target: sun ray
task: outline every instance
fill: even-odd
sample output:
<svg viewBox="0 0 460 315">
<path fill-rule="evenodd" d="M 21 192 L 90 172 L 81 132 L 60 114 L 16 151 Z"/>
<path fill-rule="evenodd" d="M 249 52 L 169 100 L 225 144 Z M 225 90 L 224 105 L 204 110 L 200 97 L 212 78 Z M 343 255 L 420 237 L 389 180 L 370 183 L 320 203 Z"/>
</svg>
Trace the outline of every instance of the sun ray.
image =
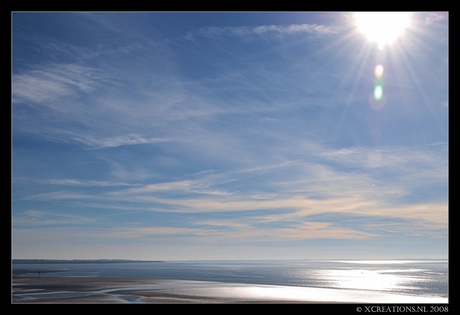
<svg viewBox="0 0 460 315">
<path fill-rule="evenodd" d="M 403 80 L 397 83 L 400 84 L 411 84 L 415 92 L 418 93 L 422 101 L 418 104 L 421 106 L 425 106 L 431 114 L 431 117 L 436 121 L 436 125 L 442 128 L 443 123 L 440 121 L 430 97 L 426 91 L 426 88 L 424 87 L 423 80 L 417 73 L 417 69 L 415 65 L 408 52 L 401 50 L 397 50 L 394 52 L 398 55 L 392 58 L 397 61 L 397 64 L 401 70 L 404 75 L 400 75 L 399 80 Z M 416 44 L 420 47 L 424 47 L 425 51 L 430 49 L 423 42 L 419 42 Z M 404 101 L 405 103 L 409 103 L 408 96 L 403 93 Z"/>
</svg>

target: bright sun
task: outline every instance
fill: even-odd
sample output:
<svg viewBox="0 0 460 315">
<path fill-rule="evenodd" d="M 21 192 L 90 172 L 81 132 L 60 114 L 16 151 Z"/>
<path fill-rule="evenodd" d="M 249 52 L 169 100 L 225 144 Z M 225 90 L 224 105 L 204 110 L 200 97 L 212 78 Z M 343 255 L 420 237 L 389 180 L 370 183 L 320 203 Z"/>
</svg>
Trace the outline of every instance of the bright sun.
<svg viewBox="0 0 460 315">
<path fill-rule="evenodd" d="M 354 14 L 356 25 L 359 31 L 366 35 L 371 40 L 376 42 L 381 50 L 387 45 L 390 44 L 404 33 L 405 29 L 410 25 L 411 14 L 407 12 L 359 12 Z"/>
</svg>

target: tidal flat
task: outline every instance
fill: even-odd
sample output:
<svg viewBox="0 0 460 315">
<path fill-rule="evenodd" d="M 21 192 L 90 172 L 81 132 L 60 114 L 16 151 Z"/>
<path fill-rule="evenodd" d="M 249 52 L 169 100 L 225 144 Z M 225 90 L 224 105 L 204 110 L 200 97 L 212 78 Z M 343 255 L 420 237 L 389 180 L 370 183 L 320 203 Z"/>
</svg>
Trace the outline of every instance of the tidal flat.
<svg viewBox="0 0 460 315">
<path fill-rule="evenodd" d="M 343 290 L 323 288 L 265 285 L 255 285 L 235 283 L 225 283 L 202 281 L 176 280 L 128 279 L 89 277 L 27 277 L 14 280 L 12 288 L 12 303 L 39 304 L 43 303 L 60 304 L 95 304 L 140 303 L 163 304 L 190 304 L 203 303 L 207 304 L 222 303 L 351 303 L 366 303 L 370 301 L 381 303 L 447 303 L 446 299 L 433 297 L 433 298 L 357 290 Z"/>
</svg>

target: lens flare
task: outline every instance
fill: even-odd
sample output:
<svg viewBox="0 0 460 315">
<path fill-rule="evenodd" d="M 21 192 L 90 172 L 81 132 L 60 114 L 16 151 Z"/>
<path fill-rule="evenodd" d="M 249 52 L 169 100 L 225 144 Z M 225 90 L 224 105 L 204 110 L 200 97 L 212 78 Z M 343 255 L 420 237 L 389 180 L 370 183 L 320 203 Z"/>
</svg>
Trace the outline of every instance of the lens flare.
<svg viewBox="0 0 460 315">
<path fill-rule="evenodd" d="M 376 77 L 378 78 L 382 78 L 383 76 L 384 69 L 382 65 L 380 64 L 376 66 L 374 72 Z"/>
<path fill-rule="evenodd" d="M 380 101 L 382 99 L 383 95 L 383 77 L 384 69 L 382 65 L 380 64 L 378 64 L 374 69 L 375 80 L 374 91 L 374 99 L 378 101 Z"/>
<path fill-rule="evenodd" d="M 380 101 L 382 99 L 383 95 L 383 86 L 379 84 L 377 84 L 374 89 L 374 99 L 378 101 Z"/>
</svg>

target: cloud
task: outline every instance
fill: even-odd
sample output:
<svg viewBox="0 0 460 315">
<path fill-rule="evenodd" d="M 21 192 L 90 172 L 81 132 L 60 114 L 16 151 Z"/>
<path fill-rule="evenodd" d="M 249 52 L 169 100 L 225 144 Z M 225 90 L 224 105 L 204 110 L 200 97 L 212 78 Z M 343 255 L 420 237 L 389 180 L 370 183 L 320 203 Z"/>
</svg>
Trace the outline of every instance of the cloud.
<svg viewBox="0 0 460 315">
<path fill-rule="evenodd" d="M 155 143 L 166 142 L 170 139 L 156 137 L 152 137 L 144 135 L 130 133 L 132 134 L 128 134 L 110 137 L 98 137 L 95 135 L 74 135 L 71 139 L 83 144 L 87 147 L 91 149 L 95 149 L 112 148 L 123 146 L 138 145 Z"/>
<path fill-rule="evenodd" d="M 193 39 L 197 37 L 233 36 L 261 36 L 269 34 L 271 35 L 304 33 L 315 34 L 334 34 L 340 32 L 341 28 L 335 26 L 312 24 L 294 24 L 290 25 L 264 25 L 252 27 L 208 27 L 189 32 L 186 36 L 187 39 Z"/>
<path fill-rule="evenodd" d="M 207 178 L 195 180 L 188 180 L 174 181 L 159 183 L 150 184 L 144 185 L 140 187 L 133 188 L 122 191 L 112 192 L 108 195 L 121 196 L 125 195 L 132 196 L 141 196 L 146 194 L 149 195 L 153 193 L 161 193 L 159 192 L 176 194 L 185 192 L 186 193 L 202 194 L 220 196 L 225 196 L 232 195 L 232 193 L 226 191 L 214 189 L 209 189 L 209 187 L 217 184 L 217 182 L 210 182 L 216 180 L 216 178 L 212 179 L 212 175 L 211 178 Z"/>
<path fill-rule="evenodd" d="M 180 236 L 184 235 L 197 234 L 202 234 L 203 232 L 199 230 L 191 228 L 162 227 L 144 227 L 142 228 L 125 228 L 117 229 L 110 231 L 102 236 L 100 237 L 106 237 L 110 238 L 114 237 L 119 238 L 133 238 L 149 236 L 170 235 Z"/>
<path fill-rule="evenodd" d="M 428 24 L 430 24 L 435 23 L 439 21 L 443 21 L 448 19 L 448 12 L 430 12 L 425 19 L 425 23 Z"/>
<path fill-rule="evenodd" d="M 232 194 L 203 194 L 208 190 L 212 191 L 213 185 L 195 180 L 184 180 L 182 181 L 145 185 L 141 187 L 129 188 L 113 191 L 99 194 L 78 194 L 64 191 L 31 196 L 26 200 L 48 201 L 71 204 L 82 209 L 105 209 L 111 211 L 102 217 L 106 222 L 107 216 L 129 214 L 141 211 L 158 215 L 162 213 L 178 214 L 175 219 L 138 221 L 133 217 L 122 226 L 87 232 L 86 237 L 129 239 L 147 237 L 170 237 L 182 239 L 187 242 L 198 241 L 202 243 L 225 242 L 225 243 L 284 242 L 319 239 L 365 239 L 394 234 L 401 235 L 439 237 L 447 228 L 448 208 L 446 202 L 431 202 L 407 204 L 392 204 L 387 198 L 365 193 L 357 194 L 332 194 L 318 199 L 309 198 L 297 193 L 291 197 L 284 196 L 275 191 L 260 198 L 255 198 L 252 192 L 245 193 L 232 191 Z M 38 227 L 45 223 L 51 228 L 60 228 L 65 221 L 72 218 L 51 216 L 45 221 L 45 212 L 28 212 L 27 216 L 14 218 L 14 222 L 33 226 L 35 221 Z M 97 223 L 100 217 L 92 214 L 87 219 Z M 340 182 L 336 188 L 328 187 L 324 189 L 345 189 Z M 63 182 L 76 185 L 81 183 L 67 180 Z M 219 219 L 205 218 L 202 214 L 211 215 Z M 72 222 L 85 222 L 83 217 Z M 354 178 L 350 178 L 348 183 L 352 185 Z"/>
<path fill-rule="evenodd" d="M 13 75 L 13 115 L 15 131 L 26 132 L 49 140 L 82 145 L 88 149 L 101 149 L 173 141 L 178 138 L 184 138 L 182 131 L 186 121 L 193 119 L 197 121 L 226 111 L 199 96 L 200 87 L 196 85 L 192 88 L 185 88 L 186 83 L 173 74 L 168 74 L 170 70 L 167 65 L 162 69 L 139 69 L 135 75 L 130 74 L 120 78 L 120 73 L 127 73 L 124 58 L 114 69 L 102 66 L 98 69 L 76 64 L 48 64 L 38 69 L 27 71 Z M 142 64 L 143 60 L 132 57 L 131 64 Z M 166 64 L 162 60 L 158 64 Z"/>
<path fill-rule="evenodd" d="M 13 92 L 13 103 L 31 103 L 43 105 L 62 97 L 68 97 L 81 92 L 85 93 L 89 93 L 95 90 L 99 84 L 101 78 L 96 70 L 92 68 L 76 64 L 52 64 L 45 68 L 33 70 L 25 73 L 18 74 L 14 74 L 12 86 Z"/>
<path fill-rule="evenodd" d="M 240 241 L 261 241 L 265 242 L 280 241 L 293 241 L 315 239 L 361 239 L 374 237 L 376 234 L 364 232 L 348 228 L 344 228 L 332 223 L 309 221 L 303 219 L 296 222 L 278 222 L 280 226 L 272 226 L 268 228 L 262 224 L 263 217 L 261 221 L 256 218 L 248 218 L 242 222 L 239 220 L 214 220 L 200 221 L 199 225 L 213 227 L 217 227 L 221 233 L 221 237 Z"/>
<path fill-rule="evenodd" d="M 309 216 L 325 213 L 330 213 L 387 218 L 398 218 L 428 222 L 432 228 L 441 228 L 447 225 L 447 204 L 443 202 L 430 202 L 418 204 L 392 204 L 382 197 L 370 195 L 366 197 L 365 193 L 348 195 L 344 194 L 314 199 L 298 195 L 291 197 L 274 196 L 271 198 L 259 199 L 241 195 L 230 194 L 210 195 L 203 197 L 194 196 L 186 197 L 179 193 L 169 195 L 158 196 L 159 187 L 151 187 L 150 192 L 141 194 L 127 194 L 123 196 L 111 194 L 115 200 L 131 201 L 142 205 L 147 209 L 151 205 L 156 204 L 155 211 L 186 213 L 223 213 L 248 212 L 255 211 L 260 214 L 251 215 L 261 222 L 273 223 L 286 222 L 297 222 L 305 220 Z"/>
<path fill-rule="evenodd" d="M 75 202 L 83 207 L 113 208 L 117 210 L 199 214 L 225 213 L 229 215 L 253 212 L 251 216 L 262 222 L 301 222 L 313 215 L 328 213 L 365 216 L 369 218 L 398 218 L 411 221 L 421 221 L 434 229 L 446 227 L 447 221 L 447 201 L 444 195 L 433 195 L 429 198 L 418 202 L 410 197 L 415 193 L 427 194 L 423 189 L 444 185 L 447 179 L 447 169 L 441 152 L 446 144 L 439 144 L 409 148 L 387 148 L 382 151 L 383 164 L 378 167 L 367 168 L 365 163 L 372 148 L 328 149 L 317 145 L 308 160 L 299 159 L 254 165 L 250 167 L 220 171 L 212 170 L 191 174 L 179 179 L 153 183 L 136 181 L 135 185 L 126 184 L 117 182 L 68 179 L 47 179 L 43 183 L 81 187 L 107 187 L 103 192 L 93 192 L 88 189 L 86 194 L 73 191 L 59 191 L 29 196 L 24 199 L 30 200 Z M 422 188 L 421 184 L 426 182 L 427 188 Z"/>
<path fill-rule="evenodd" d="M 94 218 L 81 216 L 58 213 L 48 211 L 34 210 L 26 210 L 23 214 L 15 216 L 12 223 L 16 226 L 35 226 L 33 227 L 42 226 L 59 226 L 71 224 L 71 225 L 82 224 L 86 224 L 94 222 L 95 220 Z"/>
<path fill-rule="evenodd" d="M 68 191 L 54 191 L 56 192 L 51 192 L 47 193 L 31 195 L 25 197 L 19 200 L 29 200 L 50 201 L 71 200 L 79 200 L 92 198 L 95 197 L 91 195 Z"/>
<path fill-rule="evenodd" d="M 118 238 L 124 239 L 131 238 L 139 238 L 153 236 L 172 236 L 181 238 L 200 240 L 200 242 L 213 243 L 224 241 L 232 243 L 257 242 L 269 242 L 294 241 L 314 239 L 361 239 L 374 237 L 375 234 L 340 227 L 333 224 L 321 222 L 303 222 L 286 227 L 268 229 L 246 224 L 229 224 L 225 225 L 225 221 L 217 222 L 208 221 L 206 222 L 200 222 L 200 226 L 192 227 L 146 227 L 116 228 L 106 232 L 102 235 L 95 235 L 95 237 Z"/>
<path fill-rule="evenodd" d="M 190 180 L 184 180 L 182 181 L 175 181 L 162 183 L 150 184 L 144 186 L 139 188 L 134 188 L 121 192 L 124 194 L 135 194 L 133 195 L 140 194 L 149 193 L 163 191 L 171 191 L 175 192 L 180 191 L 188 191 L 194 189 L 200 188 L 204 187 L 197 182 Z"/>
<path fill-rule="evenodd" d="M 405 219 L 394 222 L 390 222 L 381 218 L 377 218 L 362 225 L 366 230 L 370 230 L 381 235 L 397 235 L 416 236 L 414 237 L 423 236 L 428 236 L 433 238 L 446 237 L 448 232 L 446 228 L 447 224 L 445 223 L 436 225 L 431 222 L 420 220 L 413 220 Z"/>
<path fill-rule="evenodd" d="M 94 187 L 101 187 L 122 186 L 133 186 L 133 184 L 126 183 L 120 182 L 110 182 L 106 181 L 88 180 L 79 180 L 73 179 L 67 178 L 69 179 L 54 179 L 44 180 L 40 182 L 42 183 L 52 185 L 67 186 L 71 186 Z"/>
</svg>

